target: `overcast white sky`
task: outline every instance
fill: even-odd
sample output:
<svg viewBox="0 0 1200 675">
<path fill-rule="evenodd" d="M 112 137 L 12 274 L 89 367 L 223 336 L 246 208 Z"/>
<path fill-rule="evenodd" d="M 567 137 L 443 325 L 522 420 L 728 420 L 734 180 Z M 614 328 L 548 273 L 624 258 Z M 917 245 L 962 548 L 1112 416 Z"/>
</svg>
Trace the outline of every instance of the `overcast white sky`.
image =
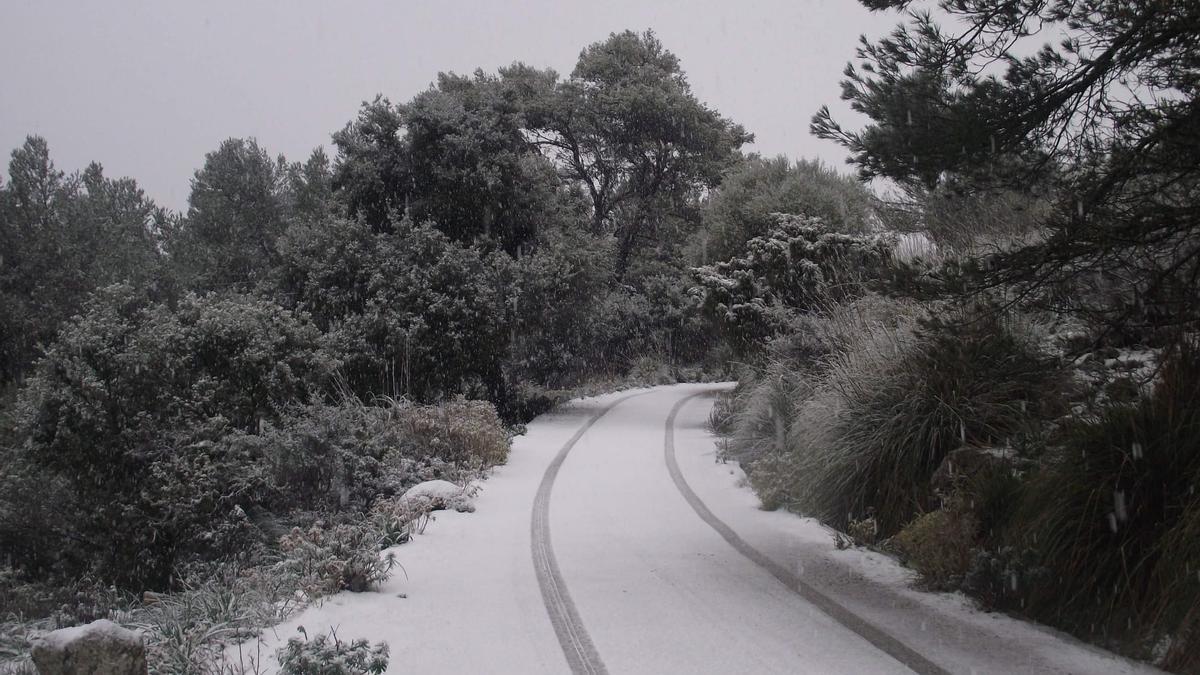
<svg viewBox="0 0 1200 675">
<path fill-rule="evenodd" d="M 652 29 L 680 60 L 698 97 L 755 133 L 757 152 L 822 159 L 846 171 L 842 148 L 808 135 L 809 119 L 822 103 L 847 112 L 838 95 L 841 70 L 853 56 L 859 34 L 880 35 L 896 24 L 898 16 L 871 14 L 853 0 L 623 0 L 419 1 L 339 2 L 229 2 L 0 0 L 0 61 L 5 67 L 0 93 L 0 146 L 6 155 L 32 133 L 46 137 L 58 168 L 72 172 L 98 160 L 112 177 L 130 175 L 161 205 L 184 210 L 193 172 L 225 137 L 256 137 L 270 152 L 300 161 L 355 115 L 361 102 L 381 93 L 398 103 L 427 87 L 439 71 L 490 70 L 517 60 L 569 74 L 582 48 L 614 31 Z"/>
</svg>

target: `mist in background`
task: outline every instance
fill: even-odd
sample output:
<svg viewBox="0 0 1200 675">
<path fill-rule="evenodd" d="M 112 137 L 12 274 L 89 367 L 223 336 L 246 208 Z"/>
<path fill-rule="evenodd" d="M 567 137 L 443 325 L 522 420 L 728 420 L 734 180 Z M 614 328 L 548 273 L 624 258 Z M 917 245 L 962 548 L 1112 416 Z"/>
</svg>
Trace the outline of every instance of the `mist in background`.
<svg viewBox="0 0 1200 675">
<path fill-rule="evenodd" d="M 869 13 L 854 0 L 682 1 L 641 2 L 625 0 L 587 3 L 557 0 L 425 2 L 226 2 L 189 4 L 154 2 L 8 2 L 0 8 L 0 56 L 6 68 L 0 99 L 0 145 L 6 154 L 32 133 L 46 137 L 58 168 L 71 172 L 99 160 L 108 176 L 132 176 L 160 205 L 186 210 L 190 178 L 205 156 L 228 137 L 255 137 L 268 151 L 300 161 L 356 115 L 360 103 L 380 93 L 399 103 L 428 87 L 439 71 L 493 70 L 518 60 L 569 75 L 582 48 L 616 31 L 652 29 L 680 60 L 698 98 L 757 135 L 751 151 L 821 159 L 845 171 L 843 149 L 808 134 L 809 117 L 823 104 L 830 104 L 840 120 L 855 120 L 839 97 L 838 80 L 860 34 L 879 35 L 894 26 L 897 16 Z"/>
</svg>

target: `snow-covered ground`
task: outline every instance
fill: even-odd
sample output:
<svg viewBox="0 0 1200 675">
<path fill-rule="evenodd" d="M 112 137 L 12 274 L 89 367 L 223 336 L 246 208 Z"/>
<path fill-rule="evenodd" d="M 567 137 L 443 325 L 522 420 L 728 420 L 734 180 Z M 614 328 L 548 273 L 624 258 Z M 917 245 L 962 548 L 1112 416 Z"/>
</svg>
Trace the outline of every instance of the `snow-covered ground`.
<svg viewBox="0 0 1200 675">
<path fill-rule="evenodd" d="M 910 573 L 886 557 L 859 550 L 836 551 L 830 533 L 817 522 L 785 513 L 761 511 L 735 465 L 716 462 L 715 441 L 704 427 L 713 399 L 703 395 L 682 404 L 675 422 L 675 454 L 682 479 L 709 512 L 748 545 L 822 596 L 840 605 L 843 620 L 835 620 L 734 547 L 685 500 L 664 459 L 665 424 L 671 411 L 682 399 L 720 386 L 682 385 L 587 398 L 536 419 L 515 442 L 510 460 L 482 485 L 474 513 L 439 512 L 424 534 L 393 551 L 404 568 L 377 592 L 336 596 L 266 633 L 263 644 L 242 646 L 247 656 L 269 656 L 302 625 L 310 636 L 335 626 L 339 638 L 389 642 L 392 672 L 561 673 L 570 670 L 535 572 L 535 498 L 550 465 L 583 426 L 604 412 L 570 449 L 554 479 L 548 503 L 549 547 L 583 633 L 598 658 L 591 669 L 616 673 L 908 673 L 906 666 L 861 633 L 881 635 L 928 660 L 927 672 L 982 673 L 1018 672 L 1133 673 L 1157 671 L 1088 646 L 1041 627 L 975 610 L 963 596 L 912 591 Z"/>
</svg>

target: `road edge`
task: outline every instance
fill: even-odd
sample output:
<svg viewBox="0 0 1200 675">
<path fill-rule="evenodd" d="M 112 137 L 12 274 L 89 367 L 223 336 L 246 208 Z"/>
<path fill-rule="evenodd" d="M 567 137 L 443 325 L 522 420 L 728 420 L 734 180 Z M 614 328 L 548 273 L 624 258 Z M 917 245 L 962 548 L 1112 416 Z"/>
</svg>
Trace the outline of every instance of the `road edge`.
<svg viewBox="0 0 1200 675">
<path fill-rule="evenodd" d="M 948 671 L 846 608 L 752 546 L 712 512 L 692 489 L 683 476 L 675 456 L 675 421 L 679 412 L 686 404 L 699 397 L 713 394 L 720 390 L 712 389 L 691 394 L 677 401 L 668 416 L 665 425 L 664 456 L 668 470 L 677 489 L 700 518 L 720 535 L 724 540 L 745 557 L 766 571 L 786 587 L 814 605 L 828 616 L 915 672 L 924 675 L 951 675 Z"/>
</svg>

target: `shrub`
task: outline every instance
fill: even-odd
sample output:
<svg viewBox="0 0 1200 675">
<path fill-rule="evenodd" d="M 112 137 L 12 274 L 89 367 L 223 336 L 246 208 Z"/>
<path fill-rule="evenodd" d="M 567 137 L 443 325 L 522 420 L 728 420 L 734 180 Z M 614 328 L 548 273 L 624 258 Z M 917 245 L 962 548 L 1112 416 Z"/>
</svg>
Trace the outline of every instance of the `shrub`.
<svg viewBox="0 0 1200 675">
<path fill-rule="evenodd" d="M 983 603 L 984 608 L 1016 607 L 1015 598 L 1019 598 L 1029 584 L 1041 583 L 1047 576 L 1047 570 L 1037 565 L 1033 551 L 1027 548 L 1018 549 L 1012 546 L 1001 546 L 995 549 L 983 547 L 973 550 L 970 564 L 963 579 L 962 588 Z"/>
<path fill-rule="evenodd" d="M 500 370 L 509 335 L 503 294 L 490 261 L 476 249 L 455 244 L 430 224 L 397 223 L 393 233 L 375 234 L 363 223 L 333 221 L 316 226 L 294 227 L 284 242 L 283 290 L 331 336 L 345 362 L 343 368 L 349 387 L 365 401 L 376 395 L 402 396 L 426 402 L 461 393 L 503 401 Z"/>
<path fill-rule="evenodd" d="M 738 255 L 747 241 L 767 233 L 774 224 L 773 214 L 781 213 L 819 217 L 838 232 L 859 233 L 868 230 L 873 219 L 872 196 L 862 183 L 819 163 L 801 160 L 793 164 L 783 157 L 769 159 L 750 157 L 741 165 L 729 173 L 704 205 L 702 215 L 707 241 L 707 257 L 711 260 L 724 260 Z"/>
<path fill-rule="evenodd" d="M 277 651 L 277 656 L 283 675 L 381 675 L 387 668 L 389 659 L 388 645 L 382 642 L 372 646 L 365 640 L 357 640 L 347 643 L 340 640 L 332 629 L 329 635 L 321 634 L 310 640 L 304 632 L 305 639 L 290 638 L 286 646 Z"/>
<path fill-rule="evenodd" d="M 708 430 L 713 434 L 719 436 L 727 436 L 733 431 L 736 412 L 736 398 L 737 392 L 720 392 L 716 397 L 708 418 Z"/>
<path fill-rule="evenodd" d="M 510 441 L 493 405 L 485 401 L 452 400 L 424 407 L 401 399 L 379 398 L 374 405 L 365 405 L 351 397 L 337 404 L 318 403 L 296 407 L 278 423 L 266 425 L 261 434 L 247 438 L 270 475 L 273 493 L 269 506 L 275 513 L 302 511 L 364 513 L 378 497 L 392 497 L 417 483 L 437 478 L 460 482 L 470 475 L 505 461 Z"/>
<path fill-rule="evenodd" d="M 807 372 L 784 366 L 790 378 L 804 384 L 792 401 L 791 418 L 782 446 L 777 442 L 770 466 L 754 467 L 750 470 L 751 481 L 761 496 L 769 488 L 775 503 L 796 511 L 823 519 L 843 530 L 850 518 L 867 516 L 869 505 L 854 503 L 850 494 L 862 465 L 852 453 L 860 449 L 841 441 L 844 429 L 841 421 L 848 416 L 849 403 L 833 379 L 850 374 L 866 388 L 877 386 L 867 378 L 880 378 L 898 363 L 912 338 L 911 324 L 915 321 L 902 306 L 885 303 L 847 310 L 830 316 L 826 332 L 832 334 L 832 353 L 819 366 L 808 365 Z M 787 410 L 776 403 L 768 409 L 752 405 L 747 412 L 758 410 L 760 419 L 771 420 L 771 409 Z M 880 532 L 886 538 L 892 530 Z"/>
<path fill-rule="evenodd" d="M 278 419 L 288 405 L 320 398 L 337 362 L 326 353 L 320 333 L 304 317 L 249 296 L 186 296 L 176 308 L 148 303 L 126 286 L 107 288 L 89 303 L 86 314 L 63 329 L 22 394 L 16 416 L 27 443 L 27 458 L 69 487 L 74 509 L 63 516 L 82 558 L 95 563 L 80 570 L 78 561 L 64 559 L 61 571 L 71 574 L 93 571 L 103 579 L 134 587 L 165 588 L 175 560 L 188 552 L 221 555 L 245 527 L 245 511 L 261 501 L 266 478 L 242 438 L 265 420 Z"/>
<path fill-rule="evenodd" d="M 1022 598 L 1032 616 L 1057 623 L 1078 632 L 1099 631 L 1110 636 L 1149 637 L 1129 634 L 1131 626 L 1175 636 L 1174 651 L 1178 663 L 1196 664 L 1195 608 L 1200 602 L 1200 575 L 1196 574 L 1200 551 L 1200 498 L 1194 487 L 1200 483 L 1200 350 L 1186 343 L 1163 363 L 1159 379 L 1151 394 L 1132 405 L 1111 403 L 1089 416 L 1078 416 L 1066 421 L 1039 474 L 1030 482 L 1010 528 L 1013 539 L 1034 550 L 1038 563 L 1050 571 L 1046 582 L 1030 586 Z"/>
<path fill-rule="evenodd" d="M 511 300 L 514 318 L 512 342 L 506 362 L 506 375 L 513 387 L 523 383 L 557 387 L 574 384 L 598 367 L 604 338 L 613 328 L 605 325 L 601 307 L 612 273 L 613 242 L 609 239 L 597 240 L 586 235 L 550 232 L 543 235 L 544 241 L 533 254 L 519 258 L 515 264 L 514 296 Z"/>
<path fill-rule="evenodd" d="M 381 544 L 380 533 L 367 524 L 340 524 L 327 527 L 321 522 L 305 530 L 297 528 L 280 539 L 279 546 L 283 557 L 273 568 L 280 573 L 299 578 L 299 588 L 311 599 L 347 590 L 357 592 L 367 591 L 389 578 L 396 563 L 392 555 L 380 557 Z"/>
<path fill-rule="evenodd" d="M 731 428 L 727 455 L 741 462 L 748 471 L 758 459 L 770 454 L 785 451 L 787 432 L 794 424 L 800 404 L 812 395 L 812 384 L 802 373 L 781 362 L 768 362 L 745 376 L 742 383 L 731 397 L 731 418 L 728 424 Z"/>
<path fill-rule="evenodd" d="M 1027 474 L 1017 466 L 1027 466 L 1027 461 L 997 460 L 960 481 L 957 487 L 957 493 L 953 495 L 978 519 L 981 538 L 988 542 L 1000 541 L 1020 502 Z"/>
<path fill-rule="evenodd" d="M 803 336 L 792 338 L 776 354 L 793 354 L 796 360 L 782 359 L 751 378 L 738 401 L 737 425 L 729 440 L 730 454 L 746 462 L 751 482 L 767 506 L 784 506 L 844 528 L 851 519 L 875 518 L 881 538 L 893 535 L 918 514 L 939 507 L 929 481 L 949 452 L 963 445 L 1004 445 L 1053 413 L 1063 381 L 1060 369 L 1044 355 L 1026 325 L 980 309 L 953 314 L 947 319 L 923 319 L 912 304 L 864 298 L 858 304 L 807 319 Z M 1003 479 L 979 485 L 987 513 L 1004 510 Z M 988 529 L 995 529 L 994 516 L 986 515 Z"/>
<path fill-rule="evenodd" d="M 682 366 L 703 363 L 718 343 L 707 322 L 698 311 L 700 301 L 693 291 L 689 274 L 667 262 L 656 260 L 643 260 L 627 273 L 620 284 L 606 292 L 598 305 L 596 323 L 599 330 L 592 338 L 597 347 L 590 375 L 622 377 L 641 359 L 649 358 L 670 368 L 674 375 Z"/>
<path fill-rule="evenodd" d="M 824 481 L 823 469 L 812 470 L 800 467 L 808 459 L 823 459 L 833 447 L 831 434 L 844 402 L 827 384 L 829 361 L 834 353 L 853 349 L 866 338 L 879 337 L 881 325 L 894 324 L 909 311 L 904 306 L 869 295 L 853 303 L 831 306 L 828 311 L 796 317 L 787 331 L 770 342 L 759 367 L 747 369 L 731 402 L 734 411 L 726 455 L 740 461 L 765 508 L 785 507 L 812 514 L 822 511 L 811 498 L 814 486 L 806 480 Z"/>
<path fill-rule="evenodd" d="M 467 400 L 460 397 L 435 406 L 395 405 L 390 409 L 396 423 L 403 432 L 404 441 L 414 450 L 404 453 L 413 456 L 429 456 L 478 468 L 488 468 L 506 461 L 510 445 L 509 439 L 493 405 L 487 401 Z"/>
<path fill-rule="evenodd" d="M 77 512 L 70 484 L 63 478 L 47 471 L 33 462 L 21 447 L 8 447 L 0 440 L 0 550 L 5 552 L 11 562 L 32 576 L 40 578 L 60 568 L 87 569 L 86 558 L 78 548 L 69 542 L 75 531 L 66 515 Z M 12 606 L 0 600 L 0 607 Z"/>
<path fill-rule="evenodd" d="M 400 445 L 396 429 L 387 429 L 386 410 L 365 406 L 352 398 L 335 405 L 317 403 L 295 409 L 277 424 L 270 424 L 253 440 L 270 473 L 275 493 L 271 510 L 284 513 L 296 509 L 326 512 L 365 511 L 377 495 L 393 492 L 403 486 L 391 484 L 385 465 L 386 457 Z"/>
<path fill-rule="evenodd" d="M 813 311 L 830 302 L 844 301 L 863 293 L 863 281 L 878 276 L 889 256 L 887 243 L 878 237 L 832 233 L 820 219 L 779 215 L 775 226 L 765 234 L 747 242 L 743 253 L 726 261 L 693 269 L 703 310 L 741 353 L 747 353 L 766 339 L 785 330 L 792 314 Z"/>
<path fill-rule="evenodd" d="M 923 582 L 933 589 L 954 589 L 958 587 L 970 567 L 979 524 L 974 516 L 957 508 L 946 508 L 922 514 L 903 528 L 892 540 L 905 557 L 907 562 L 920 574 Z"/>
</svg>

